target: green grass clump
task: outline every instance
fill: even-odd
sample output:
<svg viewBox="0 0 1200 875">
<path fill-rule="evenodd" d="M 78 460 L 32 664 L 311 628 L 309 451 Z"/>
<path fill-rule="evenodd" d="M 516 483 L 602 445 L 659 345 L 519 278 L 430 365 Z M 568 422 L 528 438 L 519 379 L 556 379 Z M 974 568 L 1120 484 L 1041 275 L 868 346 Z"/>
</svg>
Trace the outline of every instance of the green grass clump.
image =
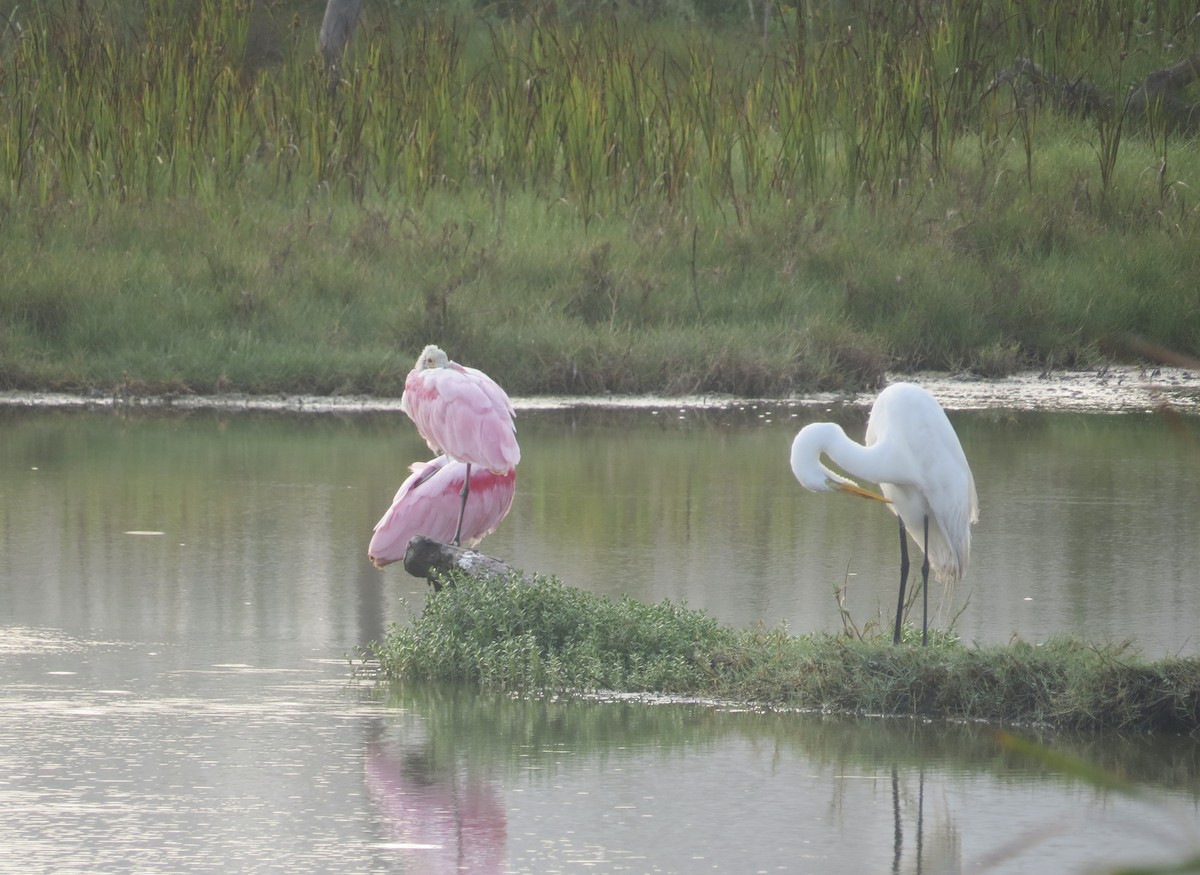
<svg viewBox="0 0 1200 875">
<path fill-rule="evenodd" d="M 1097 647 L 1072 639 L 1053 639 L 1039 646 L 1018 641 L 1006 646 L 972 648 L 948 638 L 931 647 L 911 646 L 916 636 L 905 636 L 910 646 L 893 647 L 882 637 L 862 641 L 840 636 L 813 636 L 756 643 L 753 634 L 746 653 L 766 656 L 768 665 L 787 666 L 785 673 L 764 680 L 758 667 L 753 672 L 769 702 L 842 712 L 907 715 L 1018 724 L 1043 724 L 1061 728 L 1190 731 L 1200 727 L 1200 659 L 1171 659 L 1148 664 L 1126 647 Z"/>
<path fill-rule="evenodd" d="M 618 690 L 699 693 L 711 684 L 710 653 L 731 645 L 737 636 L 703 613 L 668 601 L 649 606 L 629 598 L 613 600 L 566 586 L 554 579 L 493 578 L 484 580 L 460 576 L 428 600 L 424 611 L 409 628 L 395 627 L 378 651 L 386 674 L 429 680 L 464 680 L 507 689 Z"/>
<path fill-rule="evenodd" d="M 721 625 L 702 612 L 666 601 L 651 606 L 626 598 L 615 600 L 571 588 L 553 579 L 477 579 L 457 576 L 438 594 L 430 594 L 424 612 L 408 627 L 394 627 L 375 649 L 384 676 L 419 680 L 465 681 L 505 690 L 575 692 L 598 690 L 682 694 L 772 706 L 858 714 L 899 715 L 1084 729 L 1187 732 L 1200 730 L 1200 659 L 1167 659 L 1149 664 L 1125 646 L 1097 647 L 1070 639 L 1053 639 L 1040 646 L 1018 641 L 1003 647 L 968 647 L 948 633 L 933 634 L 930 647 L 915 646 L 918 636 L 908 629 L 903 647 L 892 646 L 889 635 L 865 638 L 827 634 L 792 636 L 782 629 L 735 630 Z"/>
</svg>

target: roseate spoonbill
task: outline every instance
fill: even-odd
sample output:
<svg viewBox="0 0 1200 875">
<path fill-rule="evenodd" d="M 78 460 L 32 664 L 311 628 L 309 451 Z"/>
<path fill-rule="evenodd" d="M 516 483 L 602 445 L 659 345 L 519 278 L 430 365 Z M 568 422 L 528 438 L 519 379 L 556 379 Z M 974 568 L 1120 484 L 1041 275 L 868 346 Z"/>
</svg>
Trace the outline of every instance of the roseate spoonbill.
<svg viewBox="0 0 1200 875">
<path fill-rule="evenodd" d="M 498 475 L 513 472 L 520 459 L 520 450 L 516 440 L 513 407 L 504 390 L 482 371 L 453 362 L 438 346 L 428 345 L 406 378 L 401 407 L 413 421 L 431 450 L 467 465 L 467 475 L 463 478 L 459 521 L 452 543 L 461 543 L 462 521 L 472 481 L 471 466 L 483 467 Z"/>
<path fill-rule="evenodd" d="M 425 463 L 414 463 L 410 468 L 412 473 L 399 488 L 390 507 L 376 525 L 368 550 L 369 559 L 378 569 L 404 558 L 408 542 L 416 534 L 446 543 L 458 533 L 466 546 L 473 546 L 493 532 L 510 510 L 515 491 L 515 470 L 500 475 L 485 468 L 476 468 L 470 473 L 471 491 L 475 498 L 459 520 L 462 490 L 467 474 L 467 463 L 451 461 L 443 455 Z"/>
<path fill-rule="evenodd" d="M 970 557 L 970 525 L 978 520 L 978 501 L 973 476 L 957 436 L 941 405 L 924 389 L 911 383 L 894 383 L 877 396 L 870 413 L 864 446 L 850 439 L 838 424 L 826 422 L 812 423 L 801 429 L 791 445 L 791 469 L 804 488 L 818 492 L 838 491 L 887 502 L 900 521 L 901 573 L 894 642 L 900 642 L 901 622 L 909 564 L 906 531 L 912 529 L 923 531 L 923 540 L 912 539 L 923 549 L 922 575 L 924 590 L 922 644 L 927 642 L 928 583 L 929 569 L 949 586 L 963 577 Z M 880 484 L 882 497 L 827 469 L 819 460 L 822 454 L 853 476 Z"/>
</svg>

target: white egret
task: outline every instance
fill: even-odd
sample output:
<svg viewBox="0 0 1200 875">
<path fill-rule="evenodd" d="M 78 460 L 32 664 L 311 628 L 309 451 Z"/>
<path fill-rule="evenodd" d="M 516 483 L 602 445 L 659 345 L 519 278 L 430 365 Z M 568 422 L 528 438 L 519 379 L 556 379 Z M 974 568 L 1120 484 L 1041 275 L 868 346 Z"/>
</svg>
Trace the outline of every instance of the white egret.
<svg viewBox="0 0 1200 875">
<path fill-rule="evenodd" d="M 973 476 L 957 436 L 941 405 L 924 389 L 911 383 L 897 383 L 886 388 L 877 396 L 869 416 L 864 446 L 850 439 L 838 424 L 827 422 L 812 423 L 801 429 L 791 445 L 791 467 L 796 478 L 805 488 L 818 492 L 838 491 L 886 502 L 899 519 L 901 554 L 901 578 L 893 642 L 899 643 L 909 564 L 906 531 L 910 532 L 923 553 L 922 575 L 924 591 L 922 645 L 927 642 L 928 586 L 929 569 L 949 586 L 963 577 L 969 560 L 971 524 L 978 519 L 978 501 Z M 852 476 L 880 484 L 881 496 L 824 467 L 822 455 Z"/>
</svg>

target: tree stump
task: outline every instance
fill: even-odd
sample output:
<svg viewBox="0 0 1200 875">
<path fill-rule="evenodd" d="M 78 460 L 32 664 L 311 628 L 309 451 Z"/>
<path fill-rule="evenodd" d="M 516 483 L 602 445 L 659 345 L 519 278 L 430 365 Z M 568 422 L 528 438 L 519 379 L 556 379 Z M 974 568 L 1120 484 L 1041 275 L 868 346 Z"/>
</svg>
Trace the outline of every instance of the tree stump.
<svg viewBox="0 0 1200 875">
<path fill-rule="evenodd" d="M 362 0 L 328 0 L 318 38 L 318 46 L 324 61 L 331 91 L 335 91 L 340 80 L 340 67 L 347 47 L 359 18 Z"/>
<path fill-rule="evenodd" d="M 527 576 L 501 560 L 476 551 L 440 542 L 419 535 L 413 537 L 408 543 L 403 564 L 407 572 L 416 577 L 425 578 L 433 587 L 436 593 L 443 587 L 439 576 L 455 572 L 464 573 L 476 578 L 517 576 L 529 581 Z"/>
</svg>

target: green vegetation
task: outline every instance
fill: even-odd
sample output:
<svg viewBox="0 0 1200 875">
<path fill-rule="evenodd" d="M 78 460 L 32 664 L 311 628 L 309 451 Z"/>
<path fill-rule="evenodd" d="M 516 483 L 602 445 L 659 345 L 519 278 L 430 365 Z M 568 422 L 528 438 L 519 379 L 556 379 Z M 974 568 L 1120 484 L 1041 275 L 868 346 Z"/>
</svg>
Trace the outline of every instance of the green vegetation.
<svg viewBox="0 0 1200 875">
<path fill-rule="evenodd" d="M 1124 647 L 1099 648 L 1071 640 L 1053 640 L 1038 647 L 1018 641 L 1004 647 L 969 648 L 947 633 L 932 635 L 930 647 L 919 647 L 919 630 L 906 630 L 906 646 L 893 647 L 889 635 L 791 635 L 782 629 L 733 630 L 698 611 L 668 602 L 648 606 L 625 597 L 617 601 L 565 586 L 554 579 L 477 579 L 459 576 L 429 600 L 411 626 L 391 628 L 387 640 L 374 648 L 385 676 L 396 679 L 471 682 L 494 688 L 532 693 L 601 690 L 667 693 L 833 712 L 918 716 L 1083 729 L 1190 732 L 1200 729 L 1200 660 L 1193 658 L 1145 662 Z"/>
<path fill-rule="evenodd" d="M 150 0 L 116 14 L 107 4 L 43 2 L 0 7 L 0 388 L 396 393 L 419 348 L 437 340 L 459 360 L 485 368 L 513 392 L 727 392 L 761 396 L 874 382 L 886 368 L 973 369 L 988 376 L 1031 365 L 1078 365 L 1123 352 L 1131 337 L 1194 355 L 1200 348 L 1197 145 L 1156 113 L 1130 114 L 1118 98 L 1131 84 L 1195 51 L 1190 4 L 1100 0 L 1065 7 L 1019 0 L 989 2 L 780 4 L 751 30 L 744 3 L 647 3 L 642 11 L 579 12 L 590 4 L 538 4 L 544 15 L 523 15 L 521 3 L 447 10 L 375 4 L 333 89 L 314 50 L 315 4 Z M 1079 117 L 1033 99 L 1017 80 L 991 85 L 1019 57 L 1057 76 L 1087 77 L 1114 105 Z"/>
</svg>

